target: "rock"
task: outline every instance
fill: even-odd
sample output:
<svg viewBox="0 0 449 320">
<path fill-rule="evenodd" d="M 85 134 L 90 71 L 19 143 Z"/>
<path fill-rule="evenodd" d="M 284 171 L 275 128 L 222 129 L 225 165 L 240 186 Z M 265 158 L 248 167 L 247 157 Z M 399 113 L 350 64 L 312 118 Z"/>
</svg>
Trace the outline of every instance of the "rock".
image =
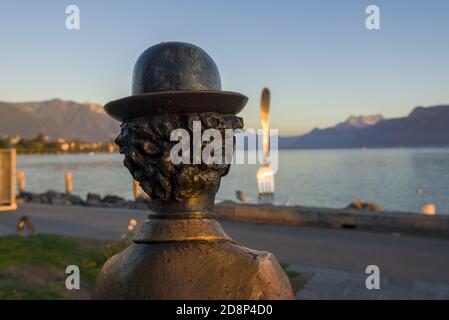
<svg viewBox="0 0 449 320">
<path fill-rule="evenodd" d="M 56 198 L 50 198 L 49 201 L 50 199 L 50 204 L 55 205 L 66 205 L 66 202 L 64 198 L 54 197 Z"/>
<path fill-rule="evenodd" d="M 359 199 L 356 199 L 352 201 L 346 208 L 350 209 L 354 209 L 361 210 L 363 209 L 363 203 L 364 205 L 363 201 Z"/>
<path fill-rule="evenodd" d="M 49 197 L 45 194 L 41 194 L 40 196 L 39 194 L 40 203 L 43 204 L 51 204 Z"/>
<path fill-rule="evenodd" d="M 237 199 L 243 203 L 248 203 L 250 201 L 250 197 L 242 191 L 238 190 L 237 189 L 236 194 Z"/>
<path fill-rule="evenodd" d="M 118 196 L 112 195 L 106 195 L 102 200 L 102 202 L 114 203 L 116 202 L 127 201 L 123 198 Z"/>
<path fill-rule="evenodd" d="M 95 193 L 88 193 L 87 195 L 86 204 L 87 206 L 91 206 L 96 207 L 102 206 L 102 200 L 100 195 Z"/>
<path fill-rule="evenodd" d="M 68 193 L 62 193 L 57 191 L 51 190 L 48 191 L 42 194 L 38 195 L 38 197 L 40 201 L 39 202 L 44 204 L 63 205 L 85 205 L 85 203 L 81 197 Z"/>
<path fill-rule="evenodd" d="M 64 200 L 66 205 L 74 205 L 85 206 L 86 204 L 84 200 L 80 197 L 76 195 L 66 193 L 64 196 Z"/>
<path fill-rule="evenodd" d="M 420 212 L 425 215 L 429 215 L 432 216 L 436 214 L 436 205 L 432 203 L 430 203 L 421 207 Z"/>
<path fill-rule="evenodd" d="M 52 190 L 48 190 L 48 191 L 44 193 L 39 195 L 40 201 L 40 203 L 45 204 L 63 204 L 62 202 L 62 198 L 63 198 L 62 194 L 56 191 Z"/>
<path fill-rule="evenodd" d="M 128 205 L 128 201 L 125 199 L 121 197 L 113 195 L 107 195 L 102 199 L 102 203 L 106 205 L 108 207 L 127 207 Z"/>
<path fill-rule="evenodd" d="M 18 201 L 18 203 L 41 203 L 40 198 L 38 194 L 36 194 L 29 192 L 21 191 L 17 197 Z"/>
<path fill-rule="evenodd" d="M 365 210 L 371 211 L 378 212 L 384 211 L 384 209 L 380 206 L 374 203 L 368 203 L 363 201 L 359 199 L 356 199 L 350 203 L 346 208 L 348 209 Z"/>
<path fill-rule="evenodd" d="M 139 199 L 136 203 L 133 201 L 128 201 L 121 197 L 113 195 L 108 195 L 103 198 L 98 194 L 94 193 L 88 193 L 85 201 L 79 196 L 69 193 L 63 193 L 53 190 L 49 190 L 41 194 L 36 194 L 29 192 L 21 192 L 17 197 L 17 203 L 38 203 L 42 204 L 65 205 L 91 206 L 96 207 L 113 207 L 134 208 L 147 210 L 148 206 L 146 200 Z"/>
</svg>

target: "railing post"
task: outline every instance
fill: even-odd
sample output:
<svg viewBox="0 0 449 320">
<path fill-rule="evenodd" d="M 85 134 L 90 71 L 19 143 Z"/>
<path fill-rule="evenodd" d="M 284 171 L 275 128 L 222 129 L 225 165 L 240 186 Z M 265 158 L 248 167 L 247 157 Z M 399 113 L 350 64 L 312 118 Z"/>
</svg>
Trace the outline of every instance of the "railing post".
<svg viewBox="0 0 449 320">
<path fill-rule="evenodd" d="M 16 171 L 16 149 L 2 149 L 0 152 L 0 211 L 4 211 L 13 210 L 17 209 L 16 196 L 15 197 L 16 191 L 15 181 Z"/>
<path fill-rule="evenodd" d="M 17 180 L 19 193 L 24 192 L 25 190 L 26 183 L 26 179 L 25 172 L 21 170 L 17 172 Z"/>
<path fill-rule="evenodd" d="M 73 191 L 72 178 L 72 173 L 71 171 L 67 171 L 65 175 L 66 192 L 67 193 L 71 193 Z"/>
</svg>

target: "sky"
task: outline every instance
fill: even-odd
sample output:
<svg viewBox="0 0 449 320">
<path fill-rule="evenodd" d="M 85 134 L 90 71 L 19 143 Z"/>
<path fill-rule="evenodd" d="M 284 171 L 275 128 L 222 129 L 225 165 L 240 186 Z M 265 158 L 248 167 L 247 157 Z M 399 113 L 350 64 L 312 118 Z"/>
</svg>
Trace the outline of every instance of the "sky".
<svg viewBox="0 0 449 320">
<path fill-rule="evenodd" d="M 163 41 L 180 41 L 193 43 L 204 49 L 216 62 L 221 74 L 223 90 L 240 92 L 250 97 L 247 106 L 240 114 L 244 119 L 246 127 L 259 128 L 260 95 L 264 86 L 271 90 L 271 127 L 279 129 L 280 135 L 292 135 L 305 133 L 315 127 L 324 128 L 344 120 L 350 115 L 382 114 L 386 117 L 406 116 L 415 107 L 449 103 L 449 0 L 414 1 L 398 0 L 340 0 L 274 1 L 250 0 L 128 1 L 0 0 L 0 101 L 32 101 L 58 98 L 83 102 L 87 100 L 102 104 L 131 94 L 132 69 L 137 58 L 146 48 Z M 372 4 L 380 8 L 380 30 L 368 30 L 365 25 L 366 7 Z M 80 10 L 80 30 L 68 30 L 65 25 L 67 5 L 77 5 Z"/>
</svg>

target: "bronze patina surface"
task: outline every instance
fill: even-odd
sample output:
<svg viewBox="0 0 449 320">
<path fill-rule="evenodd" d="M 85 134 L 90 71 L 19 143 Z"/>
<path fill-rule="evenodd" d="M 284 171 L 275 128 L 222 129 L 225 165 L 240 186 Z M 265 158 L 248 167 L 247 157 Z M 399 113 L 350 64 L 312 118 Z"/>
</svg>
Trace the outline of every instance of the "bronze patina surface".
<svg viewBox="0 0 449 320">
<path fill-rule="evenodd" d="M 214 61 L 204 50 L 192 44 L 179 42 L 164 42 L 147 49 L 140 55 L 134 67 L 133 76 L 132 95 L 127 97 L 112 101 L 105 105 L 106 112 L 117 120 L 121 121 L 145 115 L 172 114 L 187 112 L 214 112 L 226 114 L 236 114 L 241 111 L 249 98 L 239 93 L 227 91 L 222 91 L 220 74 Z"/>
<path fill-rule="evenodd" d="M 176 241 L 147 244 L 133 244 L 124 251 L 107 261 L 99 278 L 94 298 L 101 299 L 218 299 L 289 299 L 293 298 L 289 281 L 273 255 L 267 252 L 256 251 L 233 244 L 227 241 Z"/>
<path fill-rule="evenodd" d="M 224 129 L 242 129 L 244 120 L 234 115 L 235 106 L 222 103 L 211 108 L 207 107 L 207 98 L 196 100 L 190 111 L 159 113 L 153 111 L 158 106 L 151 105 L 151 101 L 140 107 L 142 111 L 148 107 L 148 113 L 123 117 L 124 121 L 116 141 L 125 157 L 124 164 L 152 200 L 149 217 L 131 246 L 107 261 L 99 274 L 93 298 L 98 299 L 293 299 L 294 295 L 288 278 L 273 255 L 267 252 L 252 250 L 238 245 L 225 233 L 217 220 L 214 212 L 214 200 L 220 184 L 221 177 L 226 175 L 230 168 L 230 164 L 173 164 L 170 159 L 170 151 L 177 142 L 170 141 L 171 130 L 182 128 L 192 134 L 192 121 L 200 121 L 202 131 L 212 128 L 219 130 L 224 137 Z M 183 77 L 181 83 L 175 67 L 157 66 L 166 63 L 164 58 L 158 59 L 154 54 L 144 55 L 148 61 L 138 61 L 135 68 L 144 68 L 134 72 L 142 82 L 133 86 L 157 95 L 159 85 L 167 91 L 172 91 L 196 88 L 199 79 L 205 79 L 217 85 L 219 77 L 218 71 L 211 67 L 210 57 L 204 57 L 205 52 L 187 44 L 173 43 L 169 46 L 176 52 L 182 46 L 181 51 L 191 50 L 191 57 L 207 62 L 204 70 L 197 67 L 205 64 L 180 58 L 182 66 L 178 67 Z M 154 69 L 161 70 L 161 84 L 146 84 L 145 81 L 158 81 L 158 76 L 144 74 Z M 117 105 L 118 109 L 126 113 L 129 107 Z M 156 50 L 170 56 L 170 51 Z M 203 73 L 217 72 L 213 75 L 197 75 Z M 193 79 L 193 84 L 189 87 L 188 79 Z M 184 66 L 192 62 L 196 67 Z M 176 59 L 169 63 L 176 64 Z M 219 90 L 215 95 L 220 96 Z"/>
</svg>

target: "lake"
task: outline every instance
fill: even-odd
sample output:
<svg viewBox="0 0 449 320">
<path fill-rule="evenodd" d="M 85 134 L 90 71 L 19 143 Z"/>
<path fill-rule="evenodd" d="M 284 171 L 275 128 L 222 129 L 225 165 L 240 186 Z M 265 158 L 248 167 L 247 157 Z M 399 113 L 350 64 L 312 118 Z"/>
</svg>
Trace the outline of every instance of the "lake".
<svg viewBox="0 0 449 320">
<path fill-rule="evenodd" d="M 344 207 L 357 198 L 376 203 L 388 210 L 418 212 L 421 206 L 428 203 L 435 203 L 439 214 L 449 214 L 449 148 L 426 148 L 422 149 L 372 149 L 316 150 L 283 150 L 279 152 L 279 168 L 275 176 L 276 190 L 276 204 L 296 204 L 308 206 L 337 207 Z M 122 163 L 123 156 L 118 154 L 71 154 L 67 155 L 18 155 L 17 169 L 26 172 L 26 190 L 34 192 L 43 192 L 49 189 L 64 191 L 65 187 L 64 176 L 66 170 L 73 171 L 73 181 L 74 193 L 85 197 L 88 192 L 117 195 L 132 199 L 132 178 Z M 258 165 L 233 165 L 228 176 L 224 177 L 216 199 L 220 200 L 228 199 L 235 200 L 235 190 L 242 190 L 250 196 L 252 201 L 257 201 L 257 188 L 255 177 Z"/>
</svg>

